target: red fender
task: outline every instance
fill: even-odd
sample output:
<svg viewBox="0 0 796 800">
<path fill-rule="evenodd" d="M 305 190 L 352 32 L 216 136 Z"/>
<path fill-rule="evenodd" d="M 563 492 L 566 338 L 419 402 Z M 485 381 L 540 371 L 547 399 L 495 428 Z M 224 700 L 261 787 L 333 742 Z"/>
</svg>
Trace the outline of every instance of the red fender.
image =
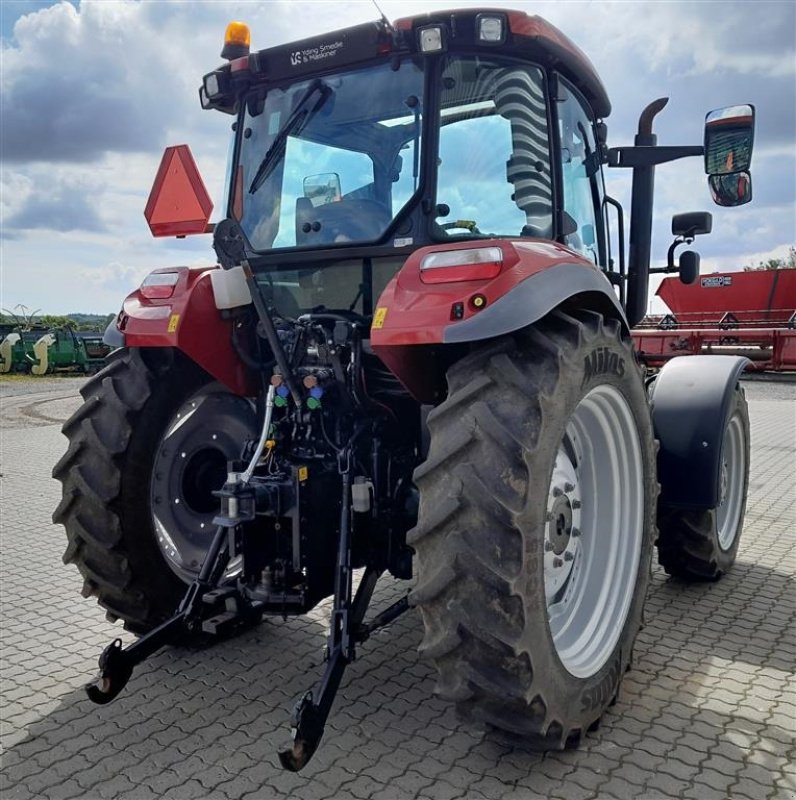
<svg viewBox="0 0 796 800">
<path fill-rule="evenodd" d="M 174 267 L 156 270 L 150 274 L 177 273 L 178 277 L 169 297 L 146 297 L 148 291 L 145 284 L 126 298 L 116 321 L 117 328 L 123 334 L 126 346 L 143 348 L 172 347 L 180 350 L 217 380 L 239 395 L 254 396 L 258 387 L 255 374 L 242 363 L 232 344 L 232 321 L 224 318 L 216 307 L 209 274 L 219 267 L 203 268 Z"/>
<path fill-rule="evenodd" d="M 441 346 L 464 345 L 517 331 L 537 321 L 563 302 L 578 295 L 582 306 L 598 309 L 624 321 L 624 314 L 608 278 L 595 264 L 570 249 L 551 241 L 526 239 L 519 240 L 491 239 L 430 246 L 415 251 L 385 289 L 377 304 L 371 331 L 371 344 L 374 351 L 417 399 L 426 403 L 438 402 L 444 395 L 444 373 L 446 358 L 439 358 Z M 501 248 L 501 264 L 490 273 L 493 277 L 450 281 L 451 277 L 473 269 L 469 266 L 437 268 L 421 275 L 420 264 L 428 254 L 482 248 Z M 447 272 L 444 282 L 437 282 L 432 272 L 438 273 Z"/>
</svg>

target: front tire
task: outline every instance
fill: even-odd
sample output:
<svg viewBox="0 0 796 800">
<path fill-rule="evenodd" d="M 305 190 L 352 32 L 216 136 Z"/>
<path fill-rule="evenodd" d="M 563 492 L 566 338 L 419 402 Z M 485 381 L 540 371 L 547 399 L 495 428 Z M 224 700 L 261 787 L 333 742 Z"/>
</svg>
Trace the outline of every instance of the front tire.
<svg viewBox="0 0 796 800">
<path fill-rule="evenodd" d="M 80 388 L 85 402 L 62 427 L 70 446 L 52 472 L 63 485 L 62 499 L 52 520 L 65 526 L 68 544 L 62 560 L 77 566 L 84 580 L 82 592 L 85 597 L 95 596 L 112 621 L 122 619 L 128 629 L 144 633 L 173 614 L 189 583 L 197 574 L 215 528 L 211 523 L 219 503 L 211 494 L 224 483 L 227 460 L 239 458 L 243 444 L 255 431 L 254 414 L 249 402 L 214 384 L 210 376 L 176 350 L 117 349 L 108 358 L 108 365 Z"/>
<path fill-rule="evenodd" d="M 658 560 L 668 574 L 688 582 L 711 581 L 717 580 L 730 569 L 736 558 L 743 526 L 748 486 L 750 459 L 750 441 L 748 407 L 743 389 L 739 386 L 735 391 L 723 434 L 720 458 L 720 492 L 718 505 L 713 508 L 698 510 L 682 509 L 661 505 L 658 516 L 659 535 L 658 548 Z"/>
<path fill-rule="evenodd" d="M 420 651 L 435 662 L 439 674 L 438 693 L 455 702 L 460 715 L 522 737 L 531 748 L 558 749 L 576 744 L 582 733 L 594 726 L 615 696 L 629 663 L 649 582 L 657 492 L 652 427 L 643 383 L 629 342 L 618 323 L 584 311 L 573 317 L 557 311 L 528 331 L 483 345 L 448 370 L 449 397 L 428 416 L 431 439 L 429 458 L 414 474 L 421 496 L 418 524 L 408 539 L 417 552 L 418 582 L 411 598 L 421 611 L 426 631 Z"/>
</svg>

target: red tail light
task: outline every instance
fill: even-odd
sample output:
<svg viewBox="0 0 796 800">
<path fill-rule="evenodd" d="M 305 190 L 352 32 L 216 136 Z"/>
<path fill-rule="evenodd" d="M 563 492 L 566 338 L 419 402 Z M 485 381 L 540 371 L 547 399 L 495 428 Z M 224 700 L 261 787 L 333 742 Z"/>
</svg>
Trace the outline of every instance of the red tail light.
<svg viewBox="0 0 796 800">
<path fill-rule="evenodd" d="M 153 273 L 146 277 L 140 288 L 140 293 L 144 298 L 151 299 L 166 299 L 171 297 L 179 276 L 179 272 L 165 272 L 163 273 Z"/>
<path fill-rule="evenodd" d="M 501 248 L 492 246 L 467 249 L 445 250 L 430 253 L 424 257 L 420 264 L 420 278 L 423 283 L 430 284 L 491 279 L 499 274 L 503 265 L 503 256 Z"/>
</svg>

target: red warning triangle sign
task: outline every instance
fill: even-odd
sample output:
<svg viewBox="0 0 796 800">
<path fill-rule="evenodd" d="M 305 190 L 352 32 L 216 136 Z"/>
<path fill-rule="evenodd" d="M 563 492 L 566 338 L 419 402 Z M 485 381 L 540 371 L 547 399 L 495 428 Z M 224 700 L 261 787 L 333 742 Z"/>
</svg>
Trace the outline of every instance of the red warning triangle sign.
<svg viewBox="0 0 796 800">
<path fill-rule="evenodd" d="M 206 232 L 213 205 L 188 146 L 179 144 L 165 149 L 144 213 L 153 236 L 181 236 Z"/>
</svg>

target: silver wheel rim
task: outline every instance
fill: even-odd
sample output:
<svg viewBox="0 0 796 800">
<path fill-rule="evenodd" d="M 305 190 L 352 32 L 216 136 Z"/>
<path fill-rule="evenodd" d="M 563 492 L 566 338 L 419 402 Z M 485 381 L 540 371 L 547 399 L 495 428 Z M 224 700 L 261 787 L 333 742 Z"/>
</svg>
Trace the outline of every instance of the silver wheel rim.
<svg viewBox="0 0 796 800">
<path fill-rule="evenodd" d="M 720 491 L 719 504 L 716 511 L 719 547 L 725 551 L 729 550 L 735 540 L 740 523 L 746 456 L 742 422 L 739 414 L 735 414 L 731 419 L 725 431 L 722 446 L 722 458 L 720 478 Z"/>
<path fill-rule="evenodd" d="M 626 621 L 635 591 L 644 526 L 644 467 L 636 422 L 624 396 L 612 386 L 604 385 L 591 390 L 578 405 L 568 423 L 556 456 L 548 497 L 544 545 L 544 582 L 548 621 L 555 649 L 564 667 L 575 677 L 586 678 L 596 673 L 604 665 L 615 648 Z"/>
</svg>

